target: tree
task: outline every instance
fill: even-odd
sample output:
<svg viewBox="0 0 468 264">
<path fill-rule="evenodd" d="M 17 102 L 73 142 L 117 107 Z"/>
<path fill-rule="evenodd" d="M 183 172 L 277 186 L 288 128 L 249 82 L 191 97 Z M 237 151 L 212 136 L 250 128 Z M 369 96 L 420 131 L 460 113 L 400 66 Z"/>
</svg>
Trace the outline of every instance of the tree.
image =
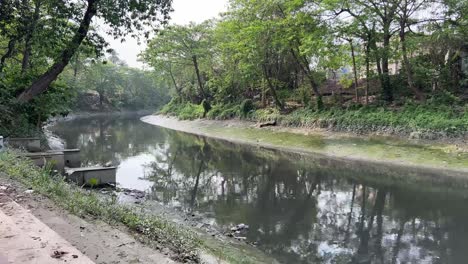
<svg viewBox="0 0 468 264">
<path fill-rule="evenodd" d="M 142 31 L 146 27 L 153 29 L 160 23 L 164 23 L 167 21 L 171 6 L 171 1 L 165 0 L 151 1 L 153 0 L 145 0 L 137 2 L 132 0 L 121 0 L 116 3 L 109 0 L 87 0 L 85 4 L 77 4 L 72 1 L 65 3 L 61 5 L 73 7 L 77 6 L 83 13 L 76 31 L 73 37 L 68 41 L 64 48 L 51 67 L 18 96 L 19 101 L 23 102 L 27 102 L 48 89 L 51 84 L 65 68 L 87 35 L 89 30 L 92 19 L 96 16 L 100 18 L 111 27 L 110 33 L 116 36 L 128 36 L 126 35 L 136 36 L 136 31 Z M 70 10 L 76 8 L 66 8 Z"/>
<path fill-rule="evenodd" d="M 175 25 L 166 27 L 165 29 L 160 31 L 158 35 L 149 43 L 148 48 L 142 55 L 145 61 L 159 71 L 161 70 L 169 75 L 179 96 L 181 95 L 181 89 L 177 84 L 174 78 L 173 66 L 184 67 L 190 66 L 195 75 L 200 97 L 207 100 L 208 96 L 205 86 L 205 82 L 201 68 L 200 61 L 208 58 L 210 53 L 210 41 L 211 27 L 209 22 L 197 24 L 192 23 L 187 26 L 181 26 Z"/>
<path fill-rule="evenodd" d="M 395 24 L 396 14 L 400 0 L 380 1 L 343 0 L 341 1 L 325 1 L 325 8 L 331 10 L 338 17 L 345 13 L 355 18 L 348 23 L 358 23 L 368 37 L 369 45 L 372 50 L 374 50 L 377 70 L 381 83 L 383 94 L 383 99 L 389 102 L 394 101 L 393 88 L 390 79 L 389 62 L 391 55 L 391 39 L 395 32 Z M 381 47 L 377 44 L 379 43 Z"/>
</svg>

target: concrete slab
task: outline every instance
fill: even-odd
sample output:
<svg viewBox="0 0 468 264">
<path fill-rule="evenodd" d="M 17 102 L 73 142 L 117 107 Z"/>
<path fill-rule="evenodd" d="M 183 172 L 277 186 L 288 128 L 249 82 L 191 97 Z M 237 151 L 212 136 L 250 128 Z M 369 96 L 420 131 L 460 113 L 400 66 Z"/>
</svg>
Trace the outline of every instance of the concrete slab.
<svg viewBox="0 0 468 264">
<path fill-rule="evenodd" d="M 66 167 L 71 168 L 77 168 L 81 166 L 81 160 L 80 149 L 62 149 L 58 150 L 48 151 L 49 152 L 63 152 L 64 156 L 64 163 Z"/>
<path fill-rule="evenodd" d="M 116 167 L 82 167 L 80 168 L 65 168 L 65 174 L 67 179 L 80 185 L 97 185 L 114 184 L 116 181 Z"/>
<path fill-rule="evenodd" d="M 60 173 L 64 173 L 65 162 L 64 157 L 64 152 L 60 151 L 53 151 L 49 152 L 42 152 L 26 153 L 22 153 L 19 155 L 30 158 L 37 166 L 42 167 L 46 166 L 47 165 L 51 165 L 53 169 L 57 170 Z"/>
<path fill-rule="evenodd" d="M 41 147 L 40 138 L 37 138 L 33 137 L 31 138 L 9 138 L 7 142 L 9 147 L 16 148 L 24 149 L 27 151 L 33 152 L 37 152 L 41 151 Z"/>
<path fill-rule="evenodd" d="M 7 261 L 6 263 L 23 263 L 27 264 L 48 263 L 92 264 L 92 261 L 46 225 L 39 220 L 28 211 L 5 195 L 0 195 L 0 262 Z"/>
</svg>

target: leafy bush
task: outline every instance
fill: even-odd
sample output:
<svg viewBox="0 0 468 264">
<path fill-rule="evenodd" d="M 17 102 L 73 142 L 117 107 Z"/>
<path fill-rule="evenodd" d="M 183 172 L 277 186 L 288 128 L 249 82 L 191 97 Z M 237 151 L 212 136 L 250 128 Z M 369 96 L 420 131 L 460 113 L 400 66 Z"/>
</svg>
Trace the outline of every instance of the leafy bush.
<svg viewBox="0 0 468 264">
<path fill-rule="evenodd" d="M 220 104 L 214 105 L 210 111 L 207 115 L 207 118 L 212 119 L 222 120 L 231 119 L 239 116 L 240 112 L 240 108 L 237 104 L 233 103 L 229 104 Z"/>
<path fill-rule="evenodd" d="M 226 108 L 222 111 L 218 117 L 218 119 L 224 120 L 227 119 L 235 118 L 235 117 L 239 116 L 240 110 L 239 106 L 237 105 L 231 105 L 231 106 Z"/>
<path fill-rule="evenodd" d="M 320 127 L 343 131 L 366 132 L 371 132 L 383 130 L 404 132 L 423 131 L 437 133 L 448 136 L 456 136 L 461 134 L 468 133 L 468 115 L 467 106 L 448 105 L 430 100 L 424 104 L 419 104 L 409 101 L 401 107 L 395 109 L 379 105 L 360 106 L 354 105 L 346 109 L 340 108 L 332 108 L 318 111 L 312 108 L 302 108 L 285 115 L 275 108 L 256 109 L 252 101 L 246 100 L 239 104 L 215 104 L 207 114 L 206 118 L 223 120 L 235 118 L 240 116 L 247 117 L 251 120 L 261 122 L 272 121 L 276 120 L 280 125 L 299 127 Z M 170 102 L 162 111 L 170 112 L 181 119 L 189 119 L 202 118 L 204 110 L 202 106 L 187 103 L 181 105 Z M 451 100 L 448 96 L 444 101 Z"/>
<path fill-rule="evenodd" d="M 240 110 L 242 117 L 246 117 L 249 113 L 255 109 L 255 107 L 251 99 L 246 99 L 241 103 L 240 108 Z"/>
<path fill-rule="evenodd" d="M 190 103 L 186 103 L 180 110 L 177 114 L 177 116 L 179 119 L 186 120 L 191 120 L 199 118 L 202 118 L 205 112 L 203 108 L 203 106 Z"/>
<path fill-rule="evenodd" d="M 191 120 L 199 118 L 203 118 L 204 113 L 205 113 L 204 109 L 202 105 L 198 105 L 187 102 L 188 103 L 178 103 L 177 101 L 171 100 L 171 102 L 170 102 L 163 107 L 159 112 L 161 114 L 171 115 L 175 116 L 180 119 L 185 120 Z"/>
<path fill-rule="evenodd" d="M 281 119 L 281 115 L 278 109 L 276 108 L 265 108 L 263 109 L 259 109 L 255 111 L 250 115 L 251 119 L 262 122 L 278 120 Z"/>
</svg>

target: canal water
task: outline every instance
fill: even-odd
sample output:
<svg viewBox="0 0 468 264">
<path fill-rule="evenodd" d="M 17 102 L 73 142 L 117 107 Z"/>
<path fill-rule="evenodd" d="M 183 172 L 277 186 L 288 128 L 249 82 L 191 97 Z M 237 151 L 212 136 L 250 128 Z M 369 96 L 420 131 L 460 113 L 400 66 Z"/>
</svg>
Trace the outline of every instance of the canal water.
<svg viewBox="0 0 468 264">
<path fill-rule="evenodd" d="M 60 122 L 50 129 L 65 142 L 67 148 L 80 148 L 83 161 L 87 166 L 110 163 L 118 167 L 117 180 L 120 187 L 136 189 L 148 192 L 151 198 L 177 210 L 198 212 L 211 223 L 227 230 L 240 223 L 248 224 L 249 229 L 242 234 L 249 242 L 256 243 L 257 247 L 282 263 L 468 263 L 468 186 L 465 180 L 442 177 L 440 172 L 417 169 L 405 169 L 385 165 L 337 160 L 319 156 L 306 156 L 235 144 L 170 130 L 143 123 L 136 117 L 121 117 L 109 116 Z"/>
</svg>

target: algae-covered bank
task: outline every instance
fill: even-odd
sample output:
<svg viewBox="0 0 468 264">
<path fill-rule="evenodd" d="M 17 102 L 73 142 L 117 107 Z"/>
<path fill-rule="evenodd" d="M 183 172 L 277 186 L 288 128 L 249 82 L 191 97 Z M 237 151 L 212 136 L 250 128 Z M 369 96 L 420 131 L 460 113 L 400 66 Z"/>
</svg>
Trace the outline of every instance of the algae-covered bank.
<svg viewBox="0 0 468 264">
<path fill-rule="evenodd" d="M 324 155 L 333 158 L 374 162 L 417 167 L 438 169 L 454 171 L 453 174 L 468 176 L 468 153 L 466 144 L 448 144 L 429 142 L 421 142 L 404 140 L 381 136 L 359 137 L 330 132 L 315 132 L 310 130 L 278 128 L 258 128 L 255 123 L 235 120 L 225 121 L 204 120 L 186 121 L 159 115 L 150 115 L 140 119 L 150 124 L 181 131 L 246 144 L 295 152 Z"/>
</svg>

